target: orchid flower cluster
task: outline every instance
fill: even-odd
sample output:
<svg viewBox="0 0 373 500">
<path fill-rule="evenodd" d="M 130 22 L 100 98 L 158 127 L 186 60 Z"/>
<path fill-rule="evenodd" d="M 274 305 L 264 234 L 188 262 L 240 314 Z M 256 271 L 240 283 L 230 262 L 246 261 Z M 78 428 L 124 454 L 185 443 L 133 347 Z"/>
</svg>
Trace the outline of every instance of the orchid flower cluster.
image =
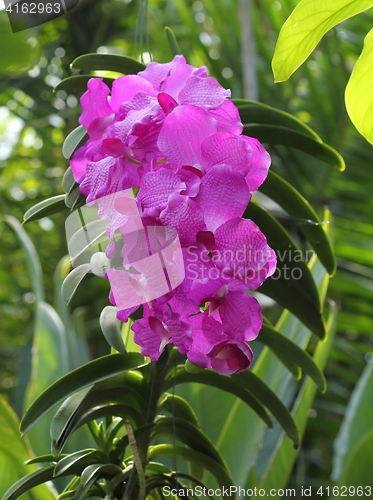
<svg viewBox="0 0 373 500">
<path fill-rule="evenodd" d="M 108 259 L 120 253 L 122 270 L 110 268 L 105 276 L 111 283 L 110 301 L 118 307 L 118 318 L 125 323 L 142 303 L 143 317 L 132 324 L 135 342 L 140 345 L 142 354 L 157 361 L 167 343 L 173 343 L 190 362 L 202 368 L 212 368 L 222 374 L 233 374 L 246 369 L 252 361 L 253 353 L 247 342 L 256 339 L 262 324 L 260 303 L 247 291 L 255 290 L 275 271 L 276 257 L 259 228 L 250 220 L 242 218 L 253 193 L 265 181 L 270 163 L 269 155 L 257 140 L 241 135 L 243 128 L 236 106 L 229 100 L 230 92 L 209 76 L 205 67 L 197 68 L 187 64 L 183 56 L 179 55 L 166 65 L 153 62 L 136 75 L 123 76 L 114 81 L 111 89 L 99 78 L 92 78 L 81 101 L 83 111 L 79 121 L 88 130 L 89 140 L 73 154 L 71 162 L 74 177 L 89 204 L 98 202 L 100 218 L 109 220 L 107 231 L 110 241 L 106 251 Z M 155 278 L 154 263 L 149 260 L 149 247 L 153 246 L 153 255 L 171 243 L 175 244 L 170 255 L 163 254 L 163 268 L 167 268 L 167 290 L 160 291 L 159 279 Z"/>
</svg>

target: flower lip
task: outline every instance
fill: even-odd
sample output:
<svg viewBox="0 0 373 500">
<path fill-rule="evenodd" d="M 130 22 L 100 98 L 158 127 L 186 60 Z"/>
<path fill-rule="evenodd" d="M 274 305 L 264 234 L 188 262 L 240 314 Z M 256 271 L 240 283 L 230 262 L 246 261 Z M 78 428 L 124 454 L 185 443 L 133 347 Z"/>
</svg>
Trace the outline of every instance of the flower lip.
<svg viewBox="0 0 373 500">
<path fill-rule="evenodd" d="M 253 353 L 250 347 L 246 343 L 233 340 L 224 340 L 219 343 L 214 345 L 206 355 L 211 359 L 211 367 L 220 374 L 227 375 L 231 375 L 246 370 L 250 365 L 253 359 Z"/>
</svg>

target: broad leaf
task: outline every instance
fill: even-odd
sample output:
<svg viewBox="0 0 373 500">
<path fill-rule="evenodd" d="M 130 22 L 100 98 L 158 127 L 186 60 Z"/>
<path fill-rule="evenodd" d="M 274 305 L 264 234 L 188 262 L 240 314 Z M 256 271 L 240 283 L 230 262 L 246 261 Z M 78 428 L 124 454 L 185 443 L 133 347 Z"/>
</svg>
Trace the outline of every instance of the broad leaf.
<svg viewBox="0 0 373 500">
<path fill-rule="evenodd" d="M 35 399 L 54 382 L 68 371 L 69 363 L 65 328 L 61 320 L 54 309 L 48 304 L 44 302 L 38 302 L 37 307 L 35 327 L 32 349 L 32 369 L 29 383 L 27 387 L 25 402 L 26 409 L 31 403 Z M 52 416 L 48 414 L 48 418 L 44 420 L 39 429 L 31 431 L 29 438 L 32 448 L 35 454 L 40 455 L 49 450 L 49 444 L 48 431 Z"/>
<path fill-rule="evenodd" d="M 84 93 L 87 89 L 87 85 L 88 81 L 93 77 L 89 75 L 79 75 L 77 76 L 72 76 L 65 79 L 58 83 L 54 89 L 54 91 L 64 90 L 65 92 L 72 93 Z M 106 78 L 102 79 L 107 85 L 111 87 L 111 85 L 114 80 L 113 78 Z"/>
<path fill-rule="evenodd" d="M 332 476 L 334 480 L 338 481 L 345 473 L 346 464 L 356 443 L 369 431 L 373 429 L 373 425 L 371 415 L 371 408 L 373 397 L 373 363 L 367 364 L 363 373 L 350 398 L 345 414 L 344 419 L 334 446 L 335 448 L 333 460 L 333 469 Z"/>
<path fill-rule="evenodd" d="M 346 88 L 345 98 L 347 111 L 351 120 L 357 129 L 369 142 L 373 144 L 373 90 L 372 86 L 373 76 L 373 28 L 365 38 L 363 50 L 355 65 L 349 81 Z"/>
<path fill-rule="evenodd" d="M 352 449 L 348 457 L 343 471 L 343 475 L 340 477 L 339 484 L 341 486 L 346 486 L 350 497 L 359 498 L 363 496 L 363 494 L 370 496 L 371 489 L 373 486 L 373 477 L 371 469 L 368 464 L 371 464 L 373 459 L 373 429 L 364 435 L 355 445 Z M 339 498 L 336 494 L 333 498 Z"/>
<path fill-rule="evenodd" d="M 247 487 L 253 487 L 255 478 L 257 475 L 255 469 L 259 463 L 264 461 L 263 466 L 272 460 L 272 456 L 276 451 L 276 445 L 279 437 L 285 440 L 287 448 L 297 455 L 289 439 L 284 434 L 279 426 L 275 424 L 275 430 L 269 434 L 256 415 L 249 411 L 239 400 L 231 402 L 231 410 L 225 421 L 220 424 L 221 432 L 217 442 L 218 449 L 225 458 L 234 477 L 235 484 L 247 485 Z M 291 375 L 270 349 L 265 347 L 255 362 L 252 371 L 268 385 L 283 402 L 290 404 L 295 395 L 295 384 Z M 297 344 L 300 348 L 305 349 L 310 339 L 310 332 L 299 320 L 285 310 L 276 326 L 277 330 Z M 314 257 L 310 265 L 320 293 L 321 301 L 324 301 L 324 294 L 328 280 L 325 270 Z M 292 468 L 292 463 L 284 459 L 284 466 Z M 271 440 L 267 443 L 263 441 L 265 434 Z M 305 381 L 314 387 L 314 381 Z M 208 405 L 208 394 L 202 394 L 207 401 Z"/>
<path fill-rule="evenodd" d="M 275 451 L 269 462 L 268 466 L 263 474 L 262 479 L 258 485 L 268 491 L 272 488 L 278 490 L 286 486 L 294 464 L 297 455 L 294 449 L 290 445 L 289 441 L 280 437 L 279 441 L 274 449 Z M 312 406 L 316 390 L 316 386 L 312 380 L 309 379 L 304 382 L 295 402 L 293 407 L 292 414 L 299 430 L 301 436 L 304 434 L 308 419 L 308 412 Z M 321 370 L 324 368 L 330 352 L 333 343 L 336 326 L 336 305 L 331 306 L 327 324 L 327 333 L 325 341 L 318 344 L 314 355 L 314 360 Z M 280 498 L 279 496 L 273 498 Z"/>
<path fill-rule="evenodd" d="M 112 306 L 106 306 L 101 313 L 100 318 L 100 326 L 105 338 L 111 347 L 118 351 L 119 353 L 124 354 L 126 353 L 126 349 L 123 340 L 120 327 L 116 316 L 117 312 L 117 308 Z"/>
<path fill-rule="evenodd" d="M 27 411 L 21 422 L 21 431 L 26 432 L 47 412 L 59 402 L 74 393 L 90 385 L 113 376 L 144 365 L 144 357 L 136 353 L 129 353 L 125 356 L 118 354 L 108 355 L 88 363 L 74 370 L 54 383 L 43 393 L 36 399 Z"/>
<path fill-rule="evenodd" d="M 33 221 L 40 220 L 41 218 L 56 214 L 67 209 L 65 202 L 65 195 L 58 195 L 42 201 L 25 212 L 23 224 Z"/>
<path fill-rule="evenodd" d="M 71 271 L 67 276 L 63 282 L 61 292 L 62 296 L 66 303 L 70 302 L 77 289 L 82 281 L 85 277 L 91 270 L 91 266 L 88 262 L 87 264 L 82 264 Z"/>
<path fill-rule="evenodd" d="M 93 53 L 91 54 L 85 54 L 77 58 L 72 62 L 71 66 L 73 69 L 90 70 L 94 70 L 96 71 L 101 70 L 112 71 L 127 74 L 134 74 L 144 70 L 146 66 L 138 61 L 130 57 L 114 54 L 101 54 Z"/>
<path fill-rule="evenodd" d="M 66 159 L 70 159 L 72 155 L 77 148 L 83 141 L 84 138 L 88 138 L 87 134 L 87 130 L 84 126 L 79 126 L 73 130 L 66 138 L 63 144 L 62 149 L 63 154 Z"/>
<path fill-rule="evenodd" d="M 10 488 L 7 491 L 3 496 L 2 500 L 15 500 L 19 497 L 33 488 L 51 480 L 53 476 L 54 465 L 38 470 L 27 475 L 18 481 Z"/>
<path fill-rule="evenodd" d="M 319 0 L 301 0 L 285 23 L 282 28 L 276 45 L 275 52 L 272 63 L 272 67 L 276 83 L 280 82 L 288 79 L 291 75 L 306 59 L 314 49 L 325 33 L 339 23 L 373 6 L 373 0 L 328 0 L 326 3 Z"/>
<path fill-rule="evenodd" d="M 17 417 L 5 401 L 0 396 L 0 426 L 1 430 L 0 449 L 0 496 L 1 498 L 10 487 L 13 492 L 12 485 L 21 478 L 27 475 L 31 471 L 35 471 L 24 463 L 36 463 L 28 460 L 31 454 L 26 441 L 19 436 L 19 422 Z M 54 496 L 47 487 L 44 485 L 38 487 L 31 493 L 24 496 L 24 500 L 53 500 Z"/>
</svg>

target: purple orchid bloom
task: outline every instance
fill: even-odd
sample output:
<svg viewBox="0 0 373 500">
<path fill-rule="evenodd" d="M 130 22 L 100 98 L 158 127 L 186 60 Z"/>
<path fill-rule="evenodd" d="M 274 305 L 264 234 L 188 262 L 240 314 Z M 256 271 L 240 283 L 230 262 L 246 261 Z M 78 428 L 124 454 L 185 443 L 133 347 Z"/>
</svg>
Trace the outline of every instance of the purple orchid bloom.
<svg viewBox="0 0 373 500">
<path fill-rule="evenodd" d="M 83 111 L 79 121 L 87 129 L 89 140 L 74 153 L 70 161 L 74 176 L 89 204 L 97 203 L 99 207 L 98 217 L 109 220 L 106 231 L 110 241 L 105 253 L 114 265 L 105 274 L 111 285 L 110 300 L 118 309 L 117 318 L 125 322 L 142 303 L 144 310 L 143 318 L 135 321 L 132 327 L 135 341 L 141 346 L 141 352 L 153 361 L 158 359 L 167 344 L 172 343 L 193 363 L 203 368 L 211 368 L 224 375 L 237 373 L 248 368 L 254 357 L 248 343 L 256 338 L 262 325 L 260 304 L 248 291 L 255 290 L 276 270 L 276 257 L 259 228 L 252 221 L 242 218 L 253 192 L 265 181 L 270 163 L 269 155 L 257 140 L 241 135 L 243 128 L 236 106 L 229 100 L 230 92 L 209 76 L 205 67 L 197 68 L 187 64 L 183 56 L 176 56 L 171 62 L 164 64 L 152 62 L 139 74 L 120 77 L 114 81 L 111 91 L 100 78 L 92 78 L 88 83 L 88 91 L 80 98 Z"/>
</svg>

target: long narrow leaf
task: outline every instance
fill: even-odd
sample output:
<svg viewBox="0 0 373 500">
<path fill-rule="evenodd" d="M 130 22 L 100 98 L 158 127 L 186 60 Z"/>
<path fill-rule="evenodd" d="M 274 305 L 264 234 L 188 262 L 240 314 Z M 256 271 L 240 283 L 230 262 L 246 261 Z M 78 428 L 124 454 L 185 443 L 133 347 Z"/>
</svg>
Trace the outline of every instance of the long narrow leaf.
<svg viewBox="0 0 373 500">
<path fill-rule="evenodd" d="M 293 342 L 276 330 L 264 325 L 261 330 L 258 340 L 271 348 L 278 350 L 285 356 L 291 359 L 295 363 L 299 365 L 314 381 L 322 392 L 325 392 L 326 388 L 326 383 L 325 378 L 322 372 L 318 367 L 309 354 L 299 347 Z"/>
<path fill-rule="evenodd" d="M 274 172 L 270 170 L 267 179 L 259 189 L 282 207 L 290 216 L 294 216 L 299 228 L 302 231 L 317 254 L 320 260 L 331 276 L 335 273 L 336 263 L 334 253 L 329 239 L 323 228 L 323 221 L 321 221 L 306 199 L 287 182 Z"/>
<path fill-rule="evenodd" d="M 28 431 L 45 413 L 59 402 L 74 393 L 90 385 L 113 376 L 144 365 L 144 358 L 137 353 L 128 353 L 127 355 L 115 354 L 102 357 L 74 370 L 54 383 L 43 393 L 37 398 L 27 411 L 22 420 L 20 428 L 23 433 Z"/>
<path fill-rule="evenodd" d="M 251 201 L 244 216 L 253 220 L 260 228 L 266 236 L 269 244 L 276 251 L 278 259 L 278 268 L 273 277 L 269 278 L 260 288 L 259 291 L 271 297 L 294 314 L 317 335 L 322 338 L 325 332 L 325 327 L 320 310 L 320 301 L 316 287 L 310 271 L 304 261 L 295 257 L 301 256 L 301 252 L 280 224 L 267 212 Z"/>
</svg>

